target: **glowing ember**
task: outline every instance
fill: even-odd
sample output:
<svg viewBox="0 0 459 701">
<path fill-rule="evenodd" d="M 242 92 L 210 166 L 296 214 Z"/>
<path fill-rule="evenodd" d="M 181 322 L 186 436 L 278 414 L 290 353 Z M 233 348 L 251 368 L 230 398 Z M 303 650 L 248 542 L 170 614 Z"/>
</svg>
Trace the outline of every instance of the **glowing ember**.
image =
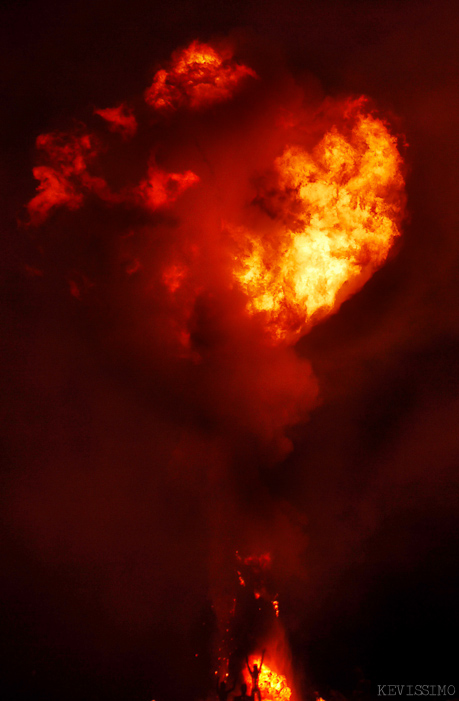
<svg viewBox="0 0 459 701">
<path fill-rule="evenodd" d="M 276 201 L 281 211 L 276 213 L 277 229 L 262 236 L 246 229 L 234 229 L 232 233 L 237 242 L 234 273 L 248 298 L 247 307 L 252 314 L 263 314 L 271 336 L 277 341 L 297 335 L 310 323 L 337 309 L 342 302 L 365 283 L 374 271 L 382 265 L 394 240 L 400 233 L 399 224 L 403 214 L 403 194 L 404 182 L 401 172 L 401 158 L 397 150 L 396 141 L 381 120 L 361 113 L 362 100 L 349 104 L 348 110 L 353 116 L 353 128 L 342 133 L 335 127 L 327 133 L 311 154 L 299 146 L 288 146 L 275 162 L 280 196 Z"/>
<path fill-rule="evenodd" d="M 169 71 L 162 69 L 156 73 L 152 84 L 145 94 L 145 99 L 148 104 L 156 109 L 174 109 L 180 106 L 184 106 L 196 109 L 231 98 L 241 79 L 247 76 L 256 77 L 256 73 L 245 65 L 237 64 L 232 58 L 232 52 L 228 49 L 219 51 L 211 46 L 194 40 L 189 47 L 174 54 Z"/>
</svg>

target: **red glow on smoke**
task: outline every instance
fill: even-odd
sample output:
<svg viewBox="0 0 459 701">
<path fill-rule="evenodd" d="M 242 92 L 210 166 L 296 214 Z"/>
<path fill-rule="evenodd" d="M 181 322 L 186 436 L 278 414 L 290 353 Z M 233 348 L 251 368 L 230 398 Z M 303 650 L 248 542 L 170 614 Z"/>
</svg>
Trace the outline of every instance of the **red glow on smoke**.
<svg viewBox="0 0 459 701">
<path fill-rule="evenodd" d="M 133 189 L 133 195 L 149 208 L 154 209 L 173 203 L 184 191 L 199 181 L 199 177 L 190 170 L 183 173 L 167 173 L 161 170 L 153 163 L 149 166 L 148 171 L 147 178 L 140 183 L 137 187 Z"/>
<path fill-rule="evenodd" d="M 122 104 L 117 107 L 113 108 L 98 109 L 93 112 L 102 117 L 107 123 L 110 130 L 114 132 L 118 132 L 125 140 L 133 137 L 137 130 L 137 122 L 133 110 L 125 104 Z"/>
<path fill-rule="evenodd" d="M 81 208 L 87 195 L 91 193 L 109 204 L 120 204 L 137 205 L 153 210 L 170 205 L 187 189 L 199 181 L 199 177 L 190 170 L 183 173 L 169 173 L 159 168 L 152 159 L 148 167 L 147 176 L 135 186 L 127 186 L 118 192 L 112 192 L 105 179 L 90 172 L 90 165 L 96 165 L 101 148 L 93 135 L 87 133 L 80 136 L 74 133 L 52 133 L 42 135 L 37 138 L 37 148 L 44 152 L 48 164 L 35 167 L 33 171 L 34 177 L 39 180 L 38 193 L 27 205 L 32 225 L 42 224 L 53 209 L 60 206 L 73 210 Z"/>
<path fill-rule="evenodd" d="M 95 160 L 99 152 L 100 146 L 92 134 L 64 133 L 55 132 L 38 136 L 36 142 L 36 147 L 43 155 L 46 164 L 38 166 L 33 169 L 33 176 L 41 182 L 37 188 L 38 194 L 27 204 L 32 224 L 40 224 L 45 220 L 52 209 L 59 206 L 64 206 L 72 210 L 80 208 L 84 200 L 84 195 L 88 192 L 95 192 L 101 199 L 110 200 L 111 196 L 106 183 L 103 179 L 90 173 L 89 167 Z"/>
<path fill-rule="evenodd" d="M 187 274 L 187 269 L 174 264 L 164 270 L 162 278 L 164 283 L 170 292 L 173 293 L 177 291 L 180 287 Z"/>
<path fill-rule="evenodd" d="M 168 70 L 162 69 L 156 73 L 152 84 L 145 93 L 145 100 L 152 107 L 159 110 L 173 110 L 183 106 L 193 109 L 205 108 L 214 103 L 225 101 L 231 98 L 242 79 L 249 76 L 256 77 L 255 72 L 246 66 L 235 62 L 229 47 L 218 50 L 210 45 L 194 41 L 190 46 L 174 54 Z"/>
<path fill-rule="evenodd" d="M 257 556 L 255 555 L 244 558 L 244 564 L 251 568 L 253 572 L 257 574 L 261 574 L 267 571 L 271 566 L 271 557 L 270 553 L 264 553 Z"/>
</svg>

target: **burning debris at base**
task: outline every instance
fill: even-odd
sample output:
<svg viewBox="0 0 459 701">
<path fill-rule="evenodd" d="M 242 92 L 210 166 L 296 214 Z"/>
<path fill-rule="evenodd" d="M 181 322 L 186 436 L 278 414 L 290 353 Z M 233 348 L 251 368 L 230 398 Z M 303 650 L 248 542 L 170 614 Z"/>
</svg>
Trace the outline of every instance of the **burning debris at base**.
<svg viewBox="0 0 459 701">
<path fill-rule="evenodd" d="M 291 675 L 290 653 L 285 633 L 278 619 L 278 604 L 267 589 L 271 559 L 269 553 L 243 558 L 236 552 L 237 560 L 238 589 L 227 616 L 227 627 L 220 642 L 216 674 L 218 699 L 227 699 L 234 692 L 234 698 L 244 697 L 269 701 L 288 701 L 292 696 L 291 681 L 289 686 L 286 675 Z M 257 655 L 254 648 L 262 640 L 268 645 Z"/>
</svg>

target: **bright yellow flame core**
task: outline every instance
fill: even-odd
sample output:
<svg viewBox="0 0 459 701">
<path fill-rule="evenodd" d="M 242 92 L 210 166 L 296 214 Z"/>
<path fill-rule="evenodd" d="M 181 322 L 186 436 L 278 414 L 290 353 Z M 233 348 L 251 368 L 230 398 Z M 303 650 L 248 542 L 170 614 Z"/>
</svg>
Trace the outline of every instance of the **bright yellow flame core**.
<svg viewBox="0 0 459 701">
<path fill-rule="evenodd" d="M 382 265 L 395 238 L 400 234 L 399 225 L 403 215 L 404 199 L 404 181 L 401 171 L 402 160 L 393 137 L 381 120 L 369 115 L 359 114 L 351 131 L 345 136 L 334 127 L 324 137 L 311 154 L 298 146 L 287 147 L 275 163 L 283 202 L 276 231 L 261 236 L 253 231 L 246 231 L 239 237 L 239 249 L 235 259 L 235 274 L 248 298 L 248 309 L 253 314 L 264 313 L 269 332 L 276 341 L 297 335 L 310 323 L 337 309 L 342 301 L 362 286 L 375 270 Z"/>
<path fill-rule="evenodd" d="M 264 664 L 259 675 L 258 683 L 263 701 L 287 701 L 291 698 L 292 690 L 288 687 L 286 677 L 273 671 Z"/>
</svg>

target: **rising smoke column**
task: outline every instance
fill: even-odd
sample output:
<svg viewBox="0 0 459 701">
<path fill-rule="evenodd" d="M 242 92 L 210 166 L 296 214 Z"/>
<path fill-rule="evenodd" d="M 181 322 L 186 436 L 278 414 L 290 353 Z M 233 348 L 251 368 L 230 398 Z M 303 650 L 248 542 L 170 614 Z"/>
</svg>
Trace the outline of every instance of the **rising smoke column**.
<svg viewBox="0 0 459 701">
<path fill-rule="evenodd" d="M 107 247 L 113 274 L 108 285 L 98 269 L 89 270 L 83 255 L 67 273 L 70 292 L 89 308 L 105 303 L 108 297 L 121 316 L 133 314 L 132 336 L 121 341 L 143 356 L 158 356 L 171 375 L 178 371 L 186 381 L 190 399 L 183 401 L 184 438 L 167 467 L 181 476 L 191 469 L 197 453 L 211 454 L 207 464 L 200 467 L 206 486 L 208 518 L 217 551 L 229 540 L 233 554 L 240 541 L 248 552 L 274 551 L 273 557 L 281 557 L 282 543 L 295 531 L 288 517 L 282 521 L 277 503 L 264 492 L 256 469 L 238 466 L 248 441 L 256 441 L 247 454 L 273 462 L 292 449 L 288 428 L 302 420 L 318 401 L 319 388 L 308 363 L 296 356 L 292 344 L 304 330 L 339 308 L 383 263 L 399 233 L 404 204 L 402 162 L 389 126 L 360 98 L 314 106 L 279 103 L 268 94 L 257 107 L 250 103 L 250 94 L 264 77 L 234 59 L 230 48 L 195 43 L 175 53 L 168 67 L 158 70 L 145 94 L 147 117 L 126 106 L 96 110 L 108 129 L 134 145 L 140 131 L 149 132 L 140 175 L 130 173 L 115 186 L 107 169 L 106 142 L 100 125 L 38 136 L 37 145 L 44 161 L 34 169 L 39 191 L 27 206 L 32 227 L 42 226 L 46 245 L 46 225 L 63 212 L 75 217 L 77 212 L 91 220 L 93 209 L 118 222 Z M 216 439 L 189 440 L 190 433 L 209 426 Z M 304 544 L 295 536 L 291 556 L 285 556 L 288 572 Z M 210 566 L 212 598 L 217 599 L 221 575 Z M 229 615 L 224 605 L 219 608 L 219 628 Z M 214 490 L 222 495 L 217 510 L 211 502 Z M 259 653 L 262 639 L 246 652 Z M 232 560 L 221 563 L 222 569 L 232 569 Z M 263 502 L 263 513 L 258 513 L 257 502 Z M 127 292 L 126 279 L 135 279 Z M 170 402 L 180 400 L 179 390 Z"/>
</svg>

